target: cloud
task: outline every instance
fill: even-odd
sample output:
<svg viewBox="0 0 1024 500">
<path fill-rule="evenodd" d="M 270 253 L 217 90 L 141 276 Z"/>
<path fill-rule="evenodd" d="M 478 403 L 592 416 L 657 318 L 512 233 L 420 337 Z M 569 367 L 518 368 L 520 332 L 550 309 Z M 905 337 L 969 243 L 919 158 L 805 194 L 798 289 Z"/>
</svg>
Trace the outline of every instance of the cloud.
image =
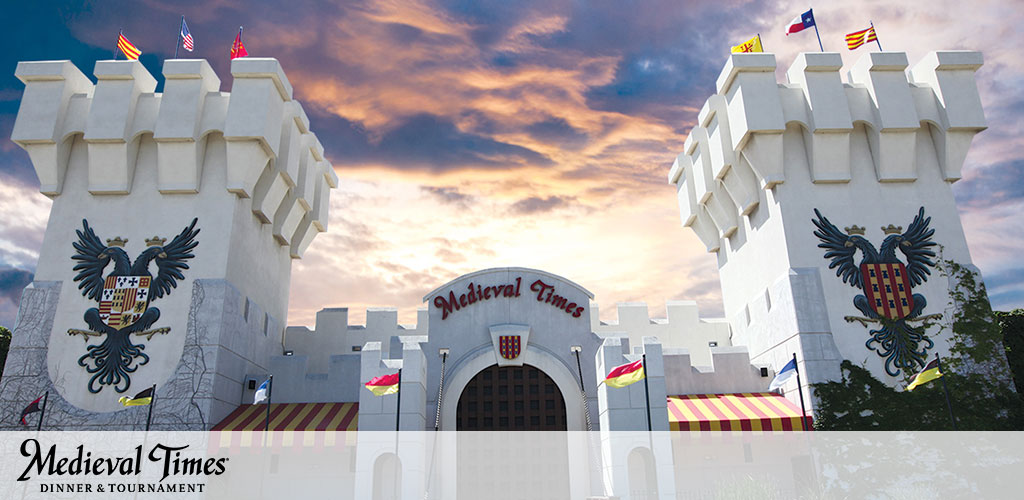
<svg viewBox="0 0 1024 500">
<path fill-rule="evenodd" d="M 970 171 L 966 177 L 953 185 L 954 194 L 959 207 L 971 210 L 984 209 L 1024 200 L 1024 158 L 1014 159 Z"/>
<path fill-rule="evenodd" d="M 564 208 L 573 205 L 576 201 L 575 197 L 550 196 L 546 197 L 538 197 L 534 196 L 520 200 L 512 204 L 511 210 L 517 214 L 526 215 L 552 211 L 560 208 Z"/>
<path fill-rule="evenodd" d="M 23 288 L 32 282 L 34 274 L 27 270 L 10 267 L 0 267 L 0 324 L 9 328 L 13 328 L 16 314 L 20 301 Z"/>
<path fill-rule="evenodd" d="M 461 207 L 466 207 L 475 200 L 474 196 L 468 195 L 461 192 L 456 187 L 444 186 L 420 186 L 423 191 L 433 196 L 439 200 L 445 203 L 457 205 Z"/>
</svg>

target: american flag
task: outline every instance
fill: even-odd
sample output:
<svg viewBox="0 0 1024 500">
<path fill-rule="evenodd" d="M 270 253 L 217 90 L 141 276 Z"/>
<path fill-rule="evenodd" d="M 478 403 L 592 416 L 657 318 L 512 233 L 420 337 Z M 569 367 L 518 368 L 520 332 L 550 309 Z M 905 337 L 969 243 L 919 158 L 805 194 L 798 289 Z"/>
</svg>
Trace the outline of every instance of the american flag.
<svg viewBox="0 0 1024 500">
<path fill-rule="evenodd" d="M 183 42 L 183 47 L 188 51 L 193 51 L 194 47 L 194 41 L 189 31 L 186 23 L 184 17 L 182 17 L 181 31 L 181 35 Z"/>
</svg>

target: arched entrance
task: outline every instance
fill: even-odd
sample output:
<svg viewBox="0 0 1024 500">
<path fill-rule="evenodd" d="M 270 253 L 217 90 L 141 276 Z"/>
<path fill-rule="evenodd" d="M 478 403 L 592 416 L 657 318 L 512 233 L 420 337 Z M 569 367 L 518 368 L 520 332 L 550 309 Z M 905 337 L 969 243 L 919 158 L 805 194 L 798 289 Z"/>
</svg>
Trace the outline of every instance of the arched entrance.
<svg viewBox="0 0 1024 500">
<path fill-rule="evenodd" d="M 545 373 L 532 365 L 500 367 L 493 365 L 477 373 L 464 388 L 460 396 L 456 413 L 456 429 L 472 431 L 500 430 L 535 431 L 567 431 L 566 407 L 564 398 L 556 382 Z"/>
</svg>

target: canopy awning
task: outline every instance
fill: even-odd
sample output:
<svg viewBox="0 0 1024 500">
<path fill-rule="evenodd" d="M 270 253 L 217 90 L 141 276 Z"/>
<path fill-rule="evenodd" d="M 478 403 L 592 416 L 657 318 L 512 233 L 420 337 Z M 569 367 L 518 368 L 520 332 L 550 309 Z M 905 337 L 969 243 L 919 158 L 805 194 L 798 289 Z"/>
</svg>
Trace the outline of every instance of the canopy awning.
<svg viewBox="0 0 1024 500">
<path fill-rule="evenodd" d="M 270 431 L 356 431 L 358 422 L 358 403 L 284 403 L 270 405 Z M 242 405 L 212 428 L 213 431 L 263 431 L 266 425 L 266 404 Z"/>
<path fill-rule="evenodd" d="M 668 396 L 668 403 L 670 430 L 687 431 L 787 431 L 811 429 L 812 418 L 801 419 L 801 408 L 780 395 L 775 393 L 736 393 Z"/>
</svg>

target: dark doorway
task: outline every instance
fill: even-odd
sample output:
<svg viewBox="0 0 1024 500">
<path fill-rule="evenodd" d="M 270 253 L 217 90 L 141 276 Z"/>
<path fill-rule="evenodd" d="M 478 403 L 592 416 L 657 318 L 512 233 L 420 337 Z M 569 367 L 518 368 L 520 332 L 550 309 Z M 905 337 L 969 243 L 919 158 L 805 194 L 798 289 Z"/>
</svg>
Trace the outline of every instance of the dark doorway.
<svg viewBox="0 0 1024 500">
<path fill-rule="evenodd" d="M 464 389 L 460 397 L 457 409 L 457 430 L 478 431 L 505 430 L 528 431 L 567 431 L 565 402 L 561 392 L 553 380 L 538 368 L 528 365 L 517 367 L 501 367 L 494 365 L 476 374 Z"/>
</svg>

